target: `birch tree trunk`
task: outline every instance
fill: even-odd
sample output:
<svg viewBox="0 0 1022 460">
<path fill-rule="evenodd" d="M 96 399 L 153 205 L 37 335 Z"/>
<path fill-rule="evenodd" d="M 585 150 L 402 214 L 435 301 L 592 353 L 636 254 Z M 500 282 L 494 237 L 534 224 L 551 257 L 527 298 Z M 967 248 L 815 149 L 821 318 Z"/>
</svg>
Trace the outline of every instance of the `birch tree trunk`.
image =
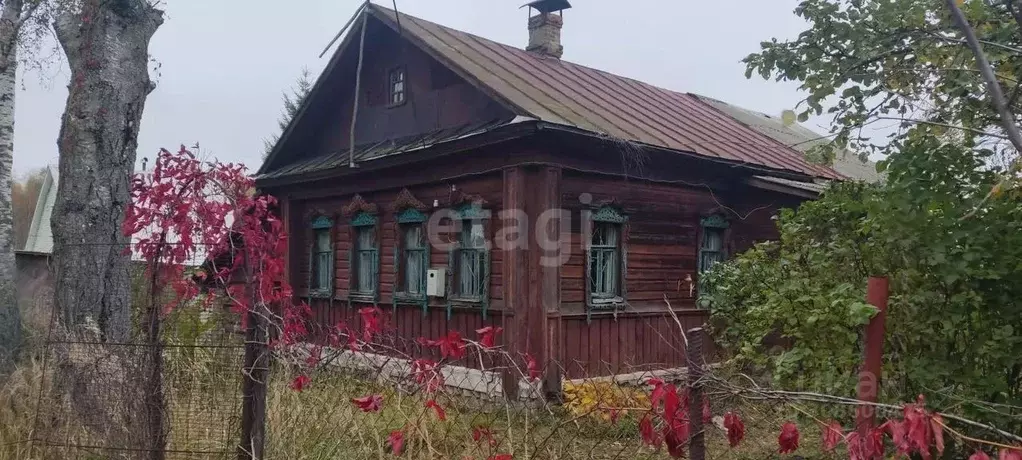
<svg viewBox="0 0 1022 460">
<path fill-rule="evenodd" d="M 59 137 L 59 185 L 52 221 L 54 241 L 55 301 L 65 328 L 74 330 L 84 325 L 96 325 L 103 341 L 122 342 L 130 337 L 131 316 L 128 239 L 121 230 L 125 209 L 129 202 L 129 184 L 135 165 L 139 125 L 146 98 L 154 87 L 148 73 L 150 39 L 163 21 L 163 12 L 143 0 L 82 0 L 78 8 L 58 12 L 54 27 L 71 69 L 71 82 Z"/>
<path fill-rule="evenodd" d="M 13 147 L 17 59 L 17 39 L 23 5 L 22 0 L 5 0 L 0 13 L 0 375 L 5 374 L 12 368 L 14 357 L 21 342 L 21 321 L 15 284 L 16 270 L 14 251 L 13 210 L 11 199 L 13 179 Z"/>
</svg>

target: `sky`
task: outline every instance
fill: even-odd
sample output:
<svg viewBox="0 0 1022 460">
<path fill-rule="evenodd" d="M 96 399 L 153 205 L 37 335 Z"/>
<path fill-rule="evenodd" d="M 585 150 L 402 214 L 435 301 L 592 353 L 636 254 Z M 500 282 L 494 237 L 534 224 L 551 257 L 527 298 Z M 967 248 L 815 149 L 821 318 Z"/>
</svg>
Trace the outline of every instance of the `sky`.
<svg viewBox="0 0 1022 460">
<path fill-rule="evenodd" d="M 166 0 L 166 20 L 152 39 L 150 52 L 155 62 L 150 73 L 157 86 L 147 99 L 139 139 L 138 158 L 152 158 L 159 149 L 199 144 L 201 155 L 248 165 L 254 173 L 261 163 L 264 139 L 275 134 L 282 107 L 282 92 L 293 87 L 304 66 L 317 76 L 331 56 L 317 57 L 357 8 L 362 0 Z M 565 49 L 563 59 L 641 80 L 667 89 L 698 93 L 773 115 L 794 107 L 801 98 L 795 84 L 744 78 L 743 57 L 758 50 L 761 40 L 795 38 L 807 25 L 792 13 L 799 0 L 720 0 L 716 1 L 668 0 L 573 0 L 574 8 L 565 11 L 562 43 Z M 17 176 L 58 162 L 57 141 L 70 72 L 61 58 L 43 68 L 20 71 L 16 108 L 14 171 Z M 524 47 L 527 41 L 527 10 L 518 8 L 527 0 L 396 0 L 399 11 L 514 46 Z M 827 128 L 810 123 L 809 127 L 821 133 Z M 54 50 L 44 47 L 40 52 L 49 57 Z M 374 0 L 392 8 L 391 0 Z"/>
</svg>

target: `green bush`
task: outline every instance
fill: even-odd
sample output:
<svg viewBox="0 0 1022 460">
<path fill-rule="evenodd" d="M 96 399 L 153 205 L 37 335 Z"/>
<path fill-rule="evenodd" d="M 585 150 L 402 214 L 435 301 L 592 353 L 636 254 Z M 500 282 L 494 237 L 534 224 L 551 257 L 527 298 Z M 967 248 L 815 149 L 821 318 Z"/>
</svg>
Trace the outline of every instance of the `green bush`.
<svg viewBox="0 0 1022 460">
<path fill-rule="evenodd" d="M 872 275 L 888 275 L 891 285 L 881 398 L 892 403 L 911 401 L 923 393 L 932 407 L 984 420 L 1014 432 L 1022 427 L 1017 410 L 994 404 L 1022 406 L 1022 203 L 1010 192 L 990 191 L 1004 175 L 991 165 L 990 153 L 981 153 L 928 136 L 910 139 L 900 152 L 886 161 L 886 184 L 845 183 L 832 185 L 819 200 L 803 204 L 797 211 L 785 210 L 778 218 L 780 241 L 764 243 L 715 268 L 704 280 L 718 340 L 741 364 L 762 369 L 781 387 L 853 396 L 862 354 L 861 333 L 876 309 L 864 303 L 867 278 Z"/>
</svg>

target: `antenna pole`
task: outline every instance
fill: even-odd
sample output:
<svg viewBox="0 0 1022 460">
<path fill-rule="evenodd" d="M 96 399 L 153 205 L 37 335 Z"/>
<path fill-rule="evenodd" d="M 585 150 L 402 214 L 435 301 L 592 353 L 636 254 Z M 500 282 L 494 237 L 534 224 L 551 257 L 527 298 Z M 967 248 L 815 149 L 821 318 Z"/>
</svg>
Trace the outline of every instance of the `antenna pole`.
<svg viewBox="0 0 1022 460">
<path fill-rule="evenodd" d="M 363 65 L 365 38 L 368 20 L 368 13 L 364 12 L 359 48 L 358 63 L 356 69 L 355 87 L 353 99 L 353 108 L 352 117 L 349 134 L 349 167 L 353 168 L 357 167 L 354 159 L 356 124 L 359 106 L 360 92 L 361 74 Z M 363 5 L 363 10 L 368 3 L 368 1 Z"/>
</svg>

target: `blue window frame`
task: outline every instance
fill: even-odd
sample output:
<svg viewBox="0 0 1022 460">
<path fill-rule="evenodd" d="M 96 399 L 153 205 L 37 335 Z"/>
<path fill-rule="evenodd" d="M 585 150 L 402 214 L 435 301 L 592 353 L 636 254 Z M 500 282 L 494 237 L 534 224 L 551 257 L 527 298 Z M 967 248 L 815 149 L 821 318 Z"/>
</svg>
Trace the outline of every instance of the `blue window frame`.
<svg viewBox="0 0 1022 460">
<path fill-rule="evenodd" d="M 714 214 L 701 220 L 701 237 L 698 262 L 698 272 L 702 273 L 710 269 L 716 264 L 725 260 L 727 256 L 725 242 L 726 234 L 729 224 L 724 217 L 718 214 Z"/>
<path fill-rule="evenodd" d="M 368 300 L 375 301 L 378 295 L 379 277 L 379 246 L 377 232 L 378 221 L 374 215 L 364 212 L 359 212 L 351 222 L 352 232 L 352 245 L 350 261 L 351 285 L 351 297 L 361 300 Z"/>
<path fill-rule="evenodd" d="M 624 239 L 627 217 L 612 207 L 604 206 L 592 214 L 586 250 L 586 295 L 589 309 L 617 309 L 625 303 L 625 289 L 626 259 Z"/>
<path fill-rule="evenodd" d="M 310 248 L 310 262 L 309 295 L 313 297 L 331 297 L 333 289 L 334 269 L 333 226 L 333 221 L 325 216 L 319 216 L 311 222 L 313 239 Z"/>
</svg>

